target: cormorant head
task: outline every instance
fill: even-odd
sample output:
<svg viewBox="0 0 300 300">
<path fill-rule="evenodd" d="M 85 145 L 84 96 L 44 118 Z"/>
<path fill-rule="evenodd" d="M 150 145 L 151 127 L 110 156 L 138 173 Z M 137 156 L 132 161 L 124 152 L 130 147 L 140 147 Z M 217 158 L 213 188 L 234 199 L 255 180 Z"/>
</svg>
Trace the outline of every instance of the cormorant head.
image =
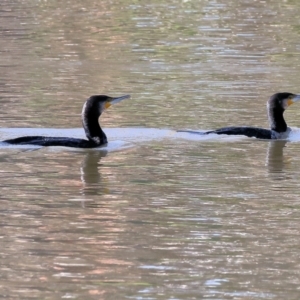
<svg viewBox="0 0 300 300">
<path fill-rule="evenodd" d="M 119 97 L 111 97 L 104 95 L 92 95 L 86 102 L 83 108 L 83 114 L 86 113 L 98 114 L 98 118 L 104 110 L 108 108 L 112 105 L 117 103 L 125 99 L 130 98 L 130 95 L 126 95 Z"/>
<path fill-rule="evenodd" d="M 102 145 L 107 143 L 107 138 L 100 126 L 98 120 L 99 117 L 104 110 L 110 107 L 110 106 L 130 97 L 130 95 L 126 95 L 119 97 L 115 98 L 103 95 L 94 95 L 87 99 L 87 100 L 83 106 L 82 113 L 82 122 L 87 138 L 92 141 L 97 145 Z"/>
<path fill-rule="evenodd" d="M 279 110 L 285 111 L 288 107 L 289 106 L 295 102 L 300 100 L 300 95 L 298 95 L 286 92 L 282 92 L 284 93 L 277 93 L 271 96 L 268 102 L 268 107 L 272 109 Z"/>
<path fill-rule="evenodd" d="M 295 102 L 300 100 L 300 95 L 285 92 L 283 93 L 278 93 L 271 96 L 267 103 L 268 113 L 269 122 L 271 129 L 279 133 L 286 132 L 288 128 L 283 116 L 284 111 L 292 104 Z"/>
</svg>

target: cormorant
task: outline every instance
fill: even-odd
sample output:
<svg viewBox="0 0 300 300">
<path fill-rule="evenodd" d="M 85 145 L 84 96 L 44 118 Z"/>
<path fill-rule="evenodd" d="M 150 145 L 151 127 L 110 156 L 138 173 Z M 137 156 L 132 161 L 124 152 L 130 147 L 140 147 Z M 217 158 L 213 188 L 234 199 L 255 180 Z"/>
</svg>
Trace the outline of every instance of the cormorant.
<svg viewBox="0 0 300 300">
<path fill-rule="evenodd" d="M 13 139 L 4 140 L 3 142 L 11 144 L 26 145 L 49 146 L 61 146 L 83 148 L 93 148 L 107 144 L 107 138 L 105 134 L 101 128 L 98 120 L 102 112 L 110 106 L 130 97 L 130 95 L 126 95 L 119 97 L 115 98 L 103 95 L 94 95 L 87 99 L 83 106 L 82 113 L 82 123 L 86 136 L 88 140 L 66 137 L 58 137 L 36 136 L 26 136 Z"/>
<path fill-rule="evenodd" d="M 202 133 L 194 131 L 184 131 L 180 130 L 180 132 L 186 132 L 198 134 L 209 134 L 213 133 L 215 134 L 238 135 L 244 135 L 248 137 L 253 137 L 261 139 L 286 139 L 288 136 L 291 130 L 287 125 L 284 119 L 283 114 L 287 107 L 295 102 L 300 100 L 300 95 L 285 92 L 283 93 L 277 93 L 271 96 L 267 103 L 267 109 L 270 129 L 259 128 L 255 127 L 226 127 Z"/>
</svg>

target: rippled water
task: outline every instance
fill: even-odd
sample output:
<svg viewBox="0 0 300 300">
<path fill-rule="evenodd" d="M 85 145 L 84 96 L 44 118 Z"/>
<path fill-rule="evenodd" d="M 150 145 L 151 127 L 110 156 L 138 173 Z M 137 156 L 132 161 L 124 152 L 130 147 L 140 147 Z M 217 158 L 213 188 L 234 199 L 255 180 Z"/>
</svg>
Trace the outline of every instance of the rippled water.
<svg viewBox="0 0 300 300">
<path fill-rule="evenodd" d="M 291 141 L 263 141 L 239 137 L 219 137 L 203 138 L 176 133 L 177 129 L 205 130 L 230 125 L 268 126 L 265 104 L 270 95 L 279 91 L 299 92 L 299 3 L 295 1 L 204 0 L 164 1 L 109 1 L 79 0 L 67 1 L 3 0 L 0 6 L 0 128 L 1 140 L 8 137 L 34 133 L 82 136 L 80 114 L 83 101 L 92 94 L 106 94 L 116 96 L 130 93 L 132 98 L 111 108 L 100 117 L 110 142 L 107 148 L 90 150 L 56 148 L 0 147 L 0 201 L 0 298 L 11 299 L 299 299 L 300 273 L 299 242 L 299 182 L 300 168 L 299 149 L 300 107 L 295 104 L 284 115 L 295 131 Z"/>
</svg>

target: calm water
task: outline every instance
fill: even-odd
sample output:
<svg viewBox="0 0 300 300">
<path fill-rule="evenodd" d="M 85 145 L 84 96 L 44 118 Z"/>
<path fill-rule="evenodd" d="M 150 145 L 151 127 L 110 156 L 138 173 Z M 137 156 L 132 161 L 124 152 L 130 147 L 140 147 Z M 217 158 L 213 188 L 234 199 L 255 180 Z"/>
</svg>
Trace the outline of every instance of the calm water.
<svg viewBox="0 0 300 300">
<path fill-rule="evenodd" d="M 120 95 L 130 93 L 132 98 L 113 107 L 103 114 L 101 121 L 111 142 L 108 148 L 100 150 L 82 150 L 58 148 L 0 148 L 1 169 L 0 174 L 0 298 L 13 299 L 300 299 L 300 190 L 300 138 L 288 142 L 272 142 L 243 138 L 196 139 L 176 135 L 175 129 L 208 129 L 229 125 L 267 126 L 265 103 L 270 95 L 279 91 L 300 92 L 300 34 L 299 19 L 300 5 L 297 1 L 199 0 L 136 1 L 120 0 L 105 1 L 85 0 L 61 1 L 5 0 L 0 3 L 0 116 L 1 138 L 26 133 L 30 129 L 6 129 L 11 128 L 36 128 L 41 131 L 82 135 L 80 117 L 82 104 L 90 94 Z M 296 104 L 285 113 L 288 124 L 300 129 L 300 106 Z"/>
</svg>

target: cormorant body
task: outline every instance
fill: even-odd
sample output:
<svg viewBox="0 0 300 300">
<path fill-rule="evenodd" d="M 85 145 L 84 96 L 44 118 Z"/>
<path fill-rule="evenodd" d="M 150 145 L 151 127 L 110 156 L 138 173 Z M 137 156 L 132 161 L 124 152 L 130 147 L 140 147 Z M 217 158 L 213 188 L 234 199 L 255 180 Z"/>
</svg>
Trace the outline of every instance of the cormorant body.
<svg viewBox="0 0 300 300">
<path fill-rule="evenodd" d="M 93 148 L 101 146 L 107 144 L 107 138 L 99 123 L 99 118 L 102 112 L 106 109 L 112 105 L 130 97 L 130 95 L 123 96 L 114 98 L 108 96 L 102 95 L 94 95 L 87 99 L 87 100 L 83 106 L 82 113 L 82 124 L 86 135 L 88 140 L 68 137 L 58 137 L 36 136 L 28 136 L 20 137 L 12 139 L 4 140 L 3 142 L 11 144 L 26 145 L 49 146 L 60 146 L 82 148 Z"/>
<path fill-rule="evenodd" d="M 291 131 L 291 129 L 287 125 L 284 119 L 283 114 L 287 107 L 295 102 L 300 100 L 300 95 L 297 95 L 290 93 L 283 92 L 285 93 L 278 93 L 271 96 L 267 103 L 267 109 L 270 128 L 271 129 L 267 129 L 255 127 L 226 127 L 214 130 L 201 133 L 194 131 L 180 131 L 183 132 L 187 132 L 197 134 L 208 134 L 243 135 L 249 137 L 254 137 L 260 139 L 286 139 Z"/>
<path fill-rule="evenodd" d="M 216 134 L 236 135 L 244 135 L 248 137 L 253 137 L 261 139 L 272 139 L 272 131 L 267 129 L 262 128 L 250 127 L 226 127 L 211 131 L 205 132 L 205 134 L 215 133 Z"/>
</svg>

